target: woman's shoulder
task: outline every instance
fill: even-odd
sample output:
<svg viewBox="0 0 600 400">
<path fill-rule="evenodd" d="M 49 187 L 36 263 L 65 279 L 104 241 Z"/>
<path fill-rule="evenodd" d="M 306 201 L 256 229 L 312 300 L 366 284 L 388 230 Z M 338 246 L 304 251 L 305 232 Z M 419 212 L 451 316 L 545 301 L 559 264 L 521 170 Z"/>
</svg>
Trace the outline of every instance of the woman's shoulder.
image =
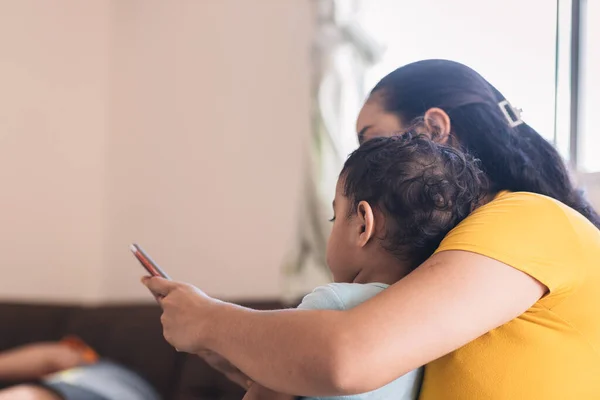
<svg viewBox="0 0 600 400">
<path fill-rule="evenodd" d="M 504 208 L 509 209 L 513 212 L 522 212 L 520 211 L 533 212 L 536 214 L 549 212 L 556 215 L 563 213 L 570 208 L 557 200 L 547 196 L 535 193 L 527 192 L 519 192 L 501 191 L 488 203 L 476 210 L 475 214 L 483 212 L 488 209 L 495 209 Z"/>
<path fill-rule="evenodd" d="M 465 219 L 456 229 L 460 230 L 463 225 L 470 225 L 472 230 L 474 224 L 483 230 L 502 234 L 506 233 L 500 228 L 508 228 L 511 234 L 515 234 L 515 230 L 530 232 L 535 231 L 541 239 L 550 236 L 562 236 L 562 240 L 569 236 L 578 236 L 573 234 L 579 229 L 597 229 L 587 219 L 576 211 L 557 200 L 547 196 L 528 192 L 512 192 L 504 191 L 499 193 L 488 203 L 480 207 Z M 556 228 L 551 230 L 542 229 L 549 227 Z"/>
<path fill-rule="evenodd" d="M 579 213 L 556 200 L 539 194 L 520 192 L 501 192 L 491 201 L 473 212 L 445 237 L 437 251 L 459 250 L 479 254 L 499 261 L 529 274 L 547 286 L 551 292 L 577 285 L 581 280 L 590 264 L 600 253 L 600 231 Z"/>
<path fill-rule="evenodd" d="M 581 214 L 558 201 L 549 197 L 529 192 L 500 192 L 488 203 L 474 211 L 445 237 L 438 251 L 452 247 L 456 249 L 463 247 L 487 249 L 492 252 L 505 252 L 534 255 L 535 251 L 550 252 L 554 249 L 563 253 L 572 253 L 580 249 L 583 238 L 600 237 L 600 231 Z"/>
</svg>

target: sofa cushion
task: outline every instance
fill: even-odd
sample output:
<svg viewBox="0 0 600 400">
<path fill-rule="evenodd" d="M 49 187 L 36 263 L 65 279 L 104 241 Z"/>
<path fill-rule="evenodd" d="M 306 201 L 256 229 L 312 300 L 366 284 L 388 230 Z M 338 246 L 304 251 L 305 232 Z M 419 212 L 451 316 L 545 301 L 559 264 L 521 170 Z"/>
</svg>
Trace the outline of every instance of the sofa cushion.
<svg viewBox="0 0 600 400">
<path fill-rule="evenodd" d="M 0 304 L 0 319 L 1 323 L 0 340 L 0 351 L 8 349 L 25 344 L 39 341 L 58 340 L 63 336 L 64 329 L 74 308 L 66 306 L 56 306 L 32 304 Z"/>
<path fill-rule="evenodd" d="M 128 305 L 126 306 L 109 306 L 74 309 L 63 329 L 63 334 L 74 334 L 79 336 L 91 346 L 102 356 L 127 366 L 141 375 L 154 385 L 158 392 L 164 396 L 171 393 L 178 378 L 186 355 L 177 353 L 163 338 L 160 320 L 161 309 L 156 305 Z"/>
<path fill-rule="evenodd" d="M 69 334 L 77 335 L 89 344 L 102 356 L 118 362 L 137 372 L 151 383 L 166 400 L 218 399 L 225 400 L 241 399 L 243 395 L 243 390 L 212 369 L 197 356 L 178 353 L 164 340 L 160 320 L 161 309 L 155 304 L 137 305 L 133 304 L 92 307 L 85 307 L 57 305 L 21 304 L 6 304 L 0 304 L 0 351 L 24 344 L 40 341 L 58 340 Z M 277 302 L 236 302 L 255 309 L 278 309 L 283 306 Z"/>
</svg>

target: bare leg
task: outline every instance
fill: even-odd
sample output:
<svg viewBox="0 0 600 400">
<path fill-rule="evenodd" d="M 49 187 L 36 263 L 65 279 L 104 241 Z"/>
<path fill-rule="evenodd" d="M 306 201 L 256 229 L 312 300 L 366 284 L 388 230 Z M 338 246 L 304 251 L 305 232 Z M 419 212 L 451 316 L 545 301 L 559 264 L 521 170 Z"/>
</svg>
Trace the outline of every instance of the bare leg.
<svg viewBox="0 0 600 400">
<path fill-rule="evenodd" d="M 55 394 L 48 390 L 41 387 L 30 385 L 21 385 L 5 389 L 0 391 L 0 400 L 61 400 L 61 398 Z"/>
</svg>

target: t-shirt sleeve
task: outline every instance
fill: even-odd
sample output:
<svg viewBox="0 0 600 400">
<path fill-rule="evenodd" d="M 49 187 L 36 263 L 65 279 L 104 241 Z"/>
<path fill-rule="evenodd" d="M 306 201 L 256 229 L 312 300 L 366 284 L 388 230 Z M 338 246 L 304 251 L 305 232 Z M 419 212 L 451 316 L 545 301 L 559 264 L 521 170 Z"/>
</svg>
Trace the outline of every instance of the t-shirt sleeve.
<svg viewBox="0 0 600 400">
<path fill-rule="evenodd" d="M 578 224 L 584 223 L 579 214 L 551 198 L 534 194 L 517 192 L 500 195 L 496 199 L 475 211 L 445 237 L 436 252 L 455 250 L 469 251 L 495 259 L 532 276 L 548 288 L 549 292 L 546 297 L 562 298 L 577 288 L 583 280 L 585 272 L 584 263 L 581 259 L 581 243 L 576 232 Z"/>
<path fill-rule="evenodd" d="M 332 285 L 318 287 L 309 294 L 305 296 L 300 304 L 297 308 L 302 309 L 345 310 L 346 308 L 344 303 L 339 296 Z"/>
</svg>

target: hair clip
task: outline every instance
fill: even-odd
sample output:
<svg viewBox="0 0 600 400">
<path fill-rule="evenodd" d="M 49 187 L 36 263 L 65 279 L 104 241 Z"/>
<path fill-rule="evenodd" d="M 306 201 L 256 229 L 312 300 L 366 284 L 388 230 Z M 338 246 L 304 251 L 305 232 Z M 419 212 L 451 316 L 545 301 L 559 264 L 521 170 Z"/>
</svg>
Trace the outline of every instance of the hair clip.
<svg viewBox="0 0 600 400">
<path fill-rule="evenodd" d="M 521 117 L 522 110 L 516 108 L 512 106 L 508 100 L 504 100 L 500 102 L 499 101 L 498 105 L 508 122 L 511 127 L 515 127 L 520 125 L 524 122 Z"/>
</svg>

